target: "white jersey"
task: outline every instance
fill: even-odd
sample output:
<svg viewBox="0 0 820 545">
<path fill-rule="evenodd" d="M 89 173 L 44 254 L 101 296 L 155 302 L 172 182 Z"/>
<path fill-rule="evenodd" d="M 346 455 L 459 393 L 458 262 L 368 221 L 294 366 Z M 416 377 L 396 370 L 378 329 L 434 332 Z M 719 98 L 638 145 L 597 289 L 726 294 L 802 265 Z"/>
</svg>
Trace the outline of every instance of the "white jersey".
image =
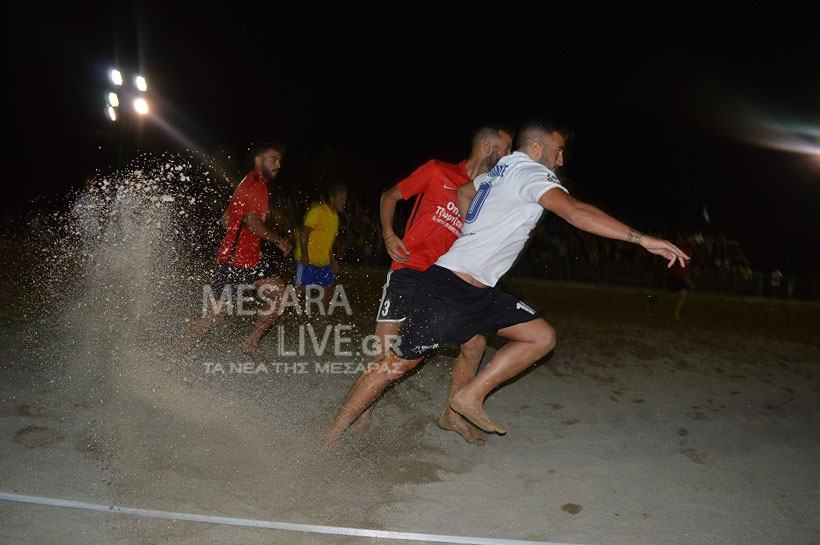
<svg viewBox="0 0 820 545">
<path fill-rule="evenodd" d="M 449 270 L 466 273 L 485 285 L 492 287 L 511 268 L 545 209 L 537 202 L 543 194 L 555 187 L 567 192 L 554 173 L 522 152 L 515 152 L 502 158 L 491 171 L 476 178 L 473 182 L 477 191 L 467 211 L 461 235 L 449 250 L 437 260 L 436 264 Z"/>
</svg>

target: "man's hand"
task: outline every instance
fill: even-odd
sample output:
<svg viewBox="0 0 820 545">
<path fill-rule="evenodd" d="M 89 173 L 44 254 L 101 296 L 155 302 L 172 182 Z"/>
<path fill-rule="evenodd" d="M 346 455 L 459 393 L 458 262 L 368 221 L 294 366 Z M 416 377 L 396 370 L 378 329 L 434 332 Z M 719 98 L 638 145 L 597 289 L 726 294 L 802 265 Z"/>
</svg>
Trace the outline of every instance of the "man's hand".
<svg viewBox="0 0 820 545">
<path fill-rule="evenodd" d="M 642 235 L 638 243 L 649 252 L 663 257 L 669 261 L 666 267 L 671 268 L 677 260 L 682 267 L 686 267 L 687 263 L 691 258 L 676 246 L 667 240 L 660 239 L 645 235 Z"/>
<path fill-rule="evenodd" d="M 287 239 L 281 236 L 278 241 L 274 244 L 281 250 L 284 256 L 287 257 L 291 253 L 293 246 L 291 242 Z"/>
<path fill-rule="evenodd" d="M 406 263 L 409 259 L 410 252 L 409 252 L 401 239 L 396 234 L 390 234 L 385 239 L 385 245 L 390 258 L 399 263 Z"/>
</svg>

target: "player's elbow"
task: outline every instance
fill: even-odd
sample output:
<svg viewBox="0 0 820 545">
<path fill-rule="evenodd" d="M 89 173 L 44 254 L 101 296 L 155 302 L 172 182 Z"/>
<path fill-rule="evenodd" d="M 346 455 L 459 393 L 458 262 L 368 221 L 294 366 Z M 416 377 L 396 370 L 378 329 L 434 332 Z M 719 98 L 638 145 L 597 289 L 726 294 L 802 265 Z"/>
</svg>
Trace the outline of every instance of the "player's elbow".
<svg viewBox="0 0 820 545">
<path fill-rule="evenodd" d="M 583 229 L 588 226 L 593 216 L 592 207 L 583 203 L 575 201 L 563 213 L 559 215 L 569 223 L 578 228 Z"/>
<path fill-rule="evenodd" d="M 569 211 L 564 215 L 564 219 L 573 226 L 581 228 L 586 223 L 587 216 L 586 212 L 582 209 L 578 207 L 574 207 L 573 209 Z"/>
<path fill-rule="evenodd" d="M 244 219 L 243 222 L 246 228 L 254 235 L 259 236 L 260 229 L 259 228 L 259 220 L 255 216 L 251 214 L 247 214 Z"/>
<path fill-rule="evenodd" d="M 383 202 L 397 202 L 402 199 L 402 195 L 400 190 L 399 190 L 398 186 L 393 186 L 382 193 L 381 200 Z"/>
</svg>

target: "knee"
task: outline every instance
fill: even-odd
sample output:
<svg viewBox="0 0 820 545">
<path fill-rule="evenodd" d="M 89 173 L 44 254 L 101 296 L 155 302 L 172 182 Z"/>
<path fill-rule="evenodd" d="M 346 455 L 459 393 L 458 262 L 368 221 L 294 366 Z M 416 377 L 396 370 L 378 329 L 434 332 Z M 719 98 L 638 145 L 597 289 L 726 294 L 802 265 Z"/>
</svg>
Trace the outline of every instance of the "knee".
<svg viewBox="0 0 820 545">
<path fill-rule="evenodd" d="M 409 360 L 398 358 L 394 354 L 390 353 L 376 366 L 377 374 L 380 375 L 389 382 L 396 381 L 416 366 L 420 360 Z"/>
<path fill-rule="evenodd" d="M 282 281 L 277 278 L 269 278 L 261 281 L 257 288 L 259 297 L 262 299 L 263 304 L 268 305 L 278 305 L 279 302 L 284 293 L 285 287 Z"/>
<path fill-rule="evenodd" d="M 259 289 L 261 293 L 263 293 L 269 296 L 276 293 L 284 291 L 285 286 L 282 280 L 278 278 L 267 278 L 260 281 Z"/>
<path fill-rule="evenodd" d="M 484 352 L 486 348 L 486 338 L 482 335 L 475 335 L 461 346 L 461 349 L 466 357 L 480 357 Z"/>
<path fill-rule="evenodd" d="M 543 354 L 541 355 L 545 355 L 553 350 L 556 344 L 556 334 L 555 329 L 550 325 L 544 322 L 544 326 L 540 328 L 533 342 L 538 345 Z"/>
</svg>

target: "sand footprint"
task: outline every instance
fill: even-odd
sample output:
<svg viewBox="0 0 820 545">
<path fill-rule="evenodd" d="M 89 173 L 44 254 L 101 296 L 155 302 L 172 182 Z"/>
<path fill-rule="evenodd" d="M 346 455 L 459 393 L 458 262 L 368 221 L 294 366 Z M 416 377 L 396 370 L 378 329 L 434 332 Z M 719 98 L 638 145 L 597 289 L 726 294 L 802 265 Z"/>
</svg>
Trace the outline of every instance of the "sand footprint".
<svg viewBox="0 0 820 545">
<path fill-rule="evenodd" d="M 582 505 L 572 503 L 568 503 L 561 506 L 561 509 L 566 512 L 573 515 L 577 514 L 583 509 Z"/>
<path fill-rule="evenodd" d="M 40 426 L 27 426 L 17 430 L 14 436 L 13 441 L 28 448 L 47 447 L 61 442 L 64 438 L 60 433 Z"/>
<path fill-rule="evenodd" d="M 688 449 L 681 452 L 690 459 L 694 463 L 702 465 L 705 465 L 709 456 L 708 452 L 697 449 Z"/>
</svg>

